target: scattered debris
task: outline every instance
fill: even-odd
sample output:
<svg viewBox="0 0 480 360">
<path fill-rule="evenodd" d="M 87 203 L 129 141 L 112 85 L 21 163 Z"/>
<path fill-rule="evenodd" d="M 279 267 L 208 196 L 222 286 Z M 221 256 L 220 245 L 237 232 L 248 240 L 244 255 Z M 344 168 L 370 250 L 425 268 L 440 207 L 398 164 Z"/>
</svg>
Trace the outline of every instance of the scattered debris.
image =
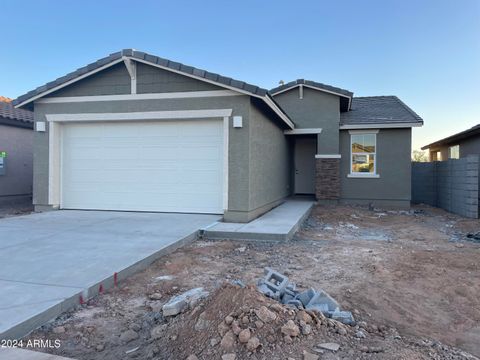
<svg viewBox="0 0 480 360">
<path fill-rule="evenodd" d="M 339 350 L 340 346 L 339 344 L 330 342 L 328 343 L 321 343 L 317 345 L 319 348 L 335 352 Z"/>
<path fill-rule="evenodd" d="M 323 290 L 316 290 L 312 288 L 302 292 L 298 291 L 294 283 L 290 283 L 288 278 L 284 275 L 268 267 L 264 270 L 265 277 L 257 282 L 257 286 L 258 290 L 268 297 L 281 302 L 281 303 L 295 308 L 316 311 L 320 312 L 326 316 L 348 325 L 354 325 L 355 321 L 351 312 L 347 311 L 340 311 L 340 306 L 330 295 Z"/>
<path fill-rule="evenodd" d="M 475 232 L 477 233 L 469 233 L 465 236 L 469 239 L 476 242 L 480 242 L 480 232 Z"/>
<path fill-rule="evenodd" d="M 170 281 L 174 279 L 175 278 L 171 275 L 164 275 L 156 277 L 155 276 L 155 280 L 158 281 Z"/>
<path fill-rule="evenodd" d="M 190 308 L 194 307 L 199 300 L 208 296 L 208 292 L 201 287 L 190 290 L 180 295 L 176 296 L 172 298 L 162 307 L 163 315 L 166 316 L 173 316 L 178 314 L 184 311 L 190 307 Z"/>
<path fill-rule="evenodd" d="M 129 350 L 125 351 L 125 354 L 129 354 L 134 352 L 138 350 L 140 347 L 138 346 Z"/>
</svg>

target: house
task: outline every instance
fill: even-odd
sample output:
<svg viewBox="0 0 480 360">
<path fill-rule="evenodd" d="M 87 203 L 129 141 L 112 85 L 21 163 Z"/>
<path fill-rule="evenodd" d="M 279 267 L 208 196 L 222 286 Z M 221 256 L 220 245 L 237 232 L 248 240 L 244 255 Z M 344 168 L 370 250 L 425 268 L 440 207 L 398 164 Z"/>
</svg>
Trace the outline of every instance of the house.
<svg viewBox="0 0 480 360">
<path fill-rule="evenodd" d="M 112 54 L 25 94 L 15 100 L 15 107 L 35 111 L 34 203 L 37 210 L 58 209 L 84 209 L 208 213 L 223 214 L 225 221 L 248 222 L 276 206 L 293 194 L 315 194 L 320 202 L 372 203 L 391 206 L 409 206 L 411 197 L 410 178 L 411 128 L 423 124 L 423 120 L 395 96 L 354 98 L 352 92 L 320 83 L 303 80 L 285 84 L 270 91 L 247 83 L 141 52 L 129 49 Z"/>
<path fill-rule="evenodd" d="M 10 99 L 0 95 L 0 205 L 11 203 L 29 201 L 32 195 L 33 149 L 33 114 L 31 111 L 15 108 L 12 104 Z"/>
<path fill-rule="evenodd" d="M 421 148 L 423 150 L 428 150 L 430 161 L 444 161 L 450 159 L 457 159 L 465 157 L 469 155 L 480 155 L 480 124 L 478 124 L 469 129 L 450 136 L 432 143 Z"/>
</svg>

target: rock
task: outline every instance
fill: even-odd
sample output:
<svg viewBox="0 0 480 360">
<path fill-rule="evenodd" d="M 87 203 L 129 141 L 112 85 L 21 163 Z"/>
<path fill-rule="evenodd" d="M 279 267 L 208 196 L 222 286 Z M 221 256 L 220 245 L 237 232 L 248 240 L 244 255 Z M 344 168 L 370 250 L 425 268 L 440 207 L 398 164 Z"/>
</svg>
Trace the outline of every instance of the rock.
<svg viewBox="0 0 480 360">
<path fill-rule="evenodd" d="M 129 327 L 129 329 L 139 332 L 138 331 L 142 330 L 141 329 L 141 325 L 137 323 L 132 323 Z"/>
<path fill-rule="evenodd" d="M 194 327 L 196 331 L 201 331 L 207 329 L 210 325 L 211 322 L 210 321 L 206 319 L 206 314 L 207 313 L 203 312 L 199 315 L 199 317 Z"/>
<path fill-rule="evenodd" d="M 208 296 L 208 292 L 201 287 L 190 290 L 172 298 L 162 307 L 163 315 L 166 316 L 173 316 L 178 314 L 184 311 L 189 307 L 193 307 L 199 300 Z"/>
<path fill-rule="evenodd" d="M 242 330 L 243 329 L 239 326 L 238 321 L 235 320 L 232 324 L 231 328 L 234 334 L 238 336 L 239 334 Z"/>
<path fill-rule="evenodd" d="M 225 351 L 229 352 L 233 351 L 235 344 L 236 340 L 235 338 L 235 334 L 230 330 L 224 335 L 220 343 L 221 348 Z"/>
<path fill-rule="evenodd" d="M 306 360 L 318 360 L 319 358 L 319 356 L 315 354 L 313 354 L 304 350 L 303 353 L 303 359 Z"/>
<path fill-rule="evenodd" d="M 249 351 L 253 351 L 257 349 L 260 345 L 260 342 L 258 338 L 257 337 L 253 337 L 249 339 L 247 343 L 247 348 Z"/>
<path fill-rule="evenodd" d="M 162 294 L 158 292 L 156 292 L 151 294 L 147 297 L 151 300 L 160 300 L 162 298 Z"/>
<path fill-rule="evenodd" d="M 255 309 L 255 313 L 258 318 L 265 323 L 269 323 L 276 320 L 277 316 L 274 312 L 270 311 L 267 307 L 263 306 L 262 305 L 259 309 Z"/>
<path fill-rule="evenodd" d="M 243 330 L 238 334 L 239 341 L 242 343 L 246 343 L 250 340 L 251 336 L 251 333 L 249 329 L 248 328 Z"/>
<path fill-rule="evenodd" d="M 217 338 L 212 338 L 210 341 L 210 345 L 213 347 L 219 344 L 221 340 Z"/>
<path fill-rule="evenodd" d="M 157 339 L 161 338 L 168 325 L 167 324 L 163 324 L 155 327 L 152 330 L 151 328 L 150 334 L 152 339 Z"/>
<path fill-rule="evenodd" d="M 262 321 L 258 320 L 254 322 L 256 323 L 255 324 L 256 328 L 261 329 L 264 325 L 264 323 Z"/>
<path fill-rule="evenodd" d="M 312 333 L 312 329 L 311 325 L 303 323 L 302 323 L 301 327 L 301 331 L 303 335 L 310 335 Z"/>
<path fill-rule="evenodd" d="M 271 335 L 268 335 L 266 338 L 266 340 L 270 343 L 274 343 L 275 341 L 275 337 Z"/>
<path fill-rule="evenodd" d="M 308 324 L 312 322 L 313 319 L 312 318 L 306 311 L 302 310 L 297 313 L 296 318 L 299 321 L 303 321 Z"/>
<path fill-rule="evenodd" d="M 355 333 L 355 337 L 360 338 L 366 338 L 366 336 L 364 332 L 365 331 L 359 330 Z"/>
<path fill-rule="evenodd" d="M 246 247 L 244 246 L 242 247 L 236 248 L 235 251 L 240 252 L 242 253 L 246 251 Z"/>
<path fill-rule="evenodd" d="M 231 325 L 234 320 L 234 318 L 232 316 L 228 315 L 224 320 L 227 325 Z"/>
<path fill-rule="evenodd" d="M 57 326 L 56 328 L 55 326 L 52 330 L 54 334 L 62 334 L 66 332 L 66 330 L 64 326 Z"/>
<path fill-rule="evenodd" d="M 233 353 L 230 353 L 222 355 L 222 360 L 235 360 L 236 358 L 236 354 Z"/>
<path fill-rule="evenodd" d="M 291 337 L 295 337 L 298 336 L 300 332 L 299 327 L 295 324 L 293 320 L 288 320 L 281 328 L 282 335 L 283 334 Z"/>
<path fill-rule="evenodd" d="M 129 329 L 121 334 L 120 336 L 120 340 L 124 343 L 128 343 L 132 341 L 137 339 L 139 336 L 137 332 L 133 330 Z"/>
<path fill-rule="evenodd" d="M 364 321 L 359 321 L 357 324 L 360 328 L 367 329 L 367 323 Z"/>
<path fill-rule="evenodd" d="M 340 326 L 337 330 L 337 333 L 344 336 L 347 335 L 347 332 L 345 328 L 341 327 Z"/>
<path fill-rule="evenodd" d="M 340 346 L 339 344 L 331 342 L 327 343 L 322 343 L 317 345 L 319 348 L 335 352 L 339 350 Z"/>
<path fill-rule="evenodd" d="M 293 343 L 293 340 L 291 336 L 285 335 L 283 339 L 284 343 L 289 344 Z"/>
<path fill-rule="evenodd" d="M 219 324 L 217 329 L 221 337 L 223 337 L 230 329 L 230 327 L 226 324 L 223 322 Z"/>
<path fill-rule="evenodd" d="M 186 359 L 187 360 L 199 360 L 197 356 L 193 354 L 189 355 Z"/>
<path fill-rule="evenodd" d="M 103 351 L 105 347 L 104 344 L 98 344 L 96 347 L 96 351 L 98 352 L 102 352 Z"/>
</svg>

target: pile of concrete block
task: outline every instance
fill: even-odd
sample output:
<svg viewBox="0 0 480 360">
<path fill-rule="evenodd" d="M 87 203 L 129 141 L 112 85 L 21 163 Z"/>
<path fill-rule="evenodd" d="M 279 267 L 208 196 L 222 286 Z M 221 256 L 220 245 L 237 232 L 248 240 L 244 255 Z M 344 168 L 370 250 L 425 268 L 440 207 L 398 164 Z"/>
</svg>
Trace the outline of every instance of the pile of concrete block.
<svg viewBox="0 0 480 360">
<path fill-rule="evenodd" d="M 258 290 L 268 297 L 277 300 L 283 304 L 301 309 L 314 310 L 321 312 L 326 316 L 349 325 L 354 325 L 355 321 L 350 311 L 341 311 L 338 303 L 327 293 L 323 290 L 316 290 L 312 288 L 301 292 L 296 289 L 296 285 L 290 282 L 286 276 L 268 267 L 265 270 L 265 276 L 257 282 L 257 286 Z"/>
</svg>

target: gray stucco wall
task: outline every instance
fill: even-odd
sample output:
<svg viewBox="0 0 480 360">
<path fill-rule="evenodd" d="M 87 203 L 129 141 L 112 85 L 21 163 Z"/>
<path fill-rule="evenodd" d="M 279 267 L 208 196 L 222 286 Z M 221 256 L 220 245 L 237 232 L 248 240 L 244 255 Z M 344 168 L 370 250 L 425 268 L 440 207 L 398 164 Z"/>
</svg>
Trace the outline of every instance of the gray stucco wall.
<svg viewBox="0 0 480 360">
<path fill-rule="evenodd" d="M 122 62 L 89 77 L 83 79 L 73 84 L 48 95 L 48 97 L 86 96 L 103 95 L 109 95 L 130 94 L 131 90 L 131 80 L 127 70 L 123 62 Z"/>
<path fill-rule="evenodd" d="M 228 96 L 228 97 L 149 100 L 101 102 L 49 104 L 35 104 L 35 121 L 46 121 L 45 114 L 79 113 L 130 112 L 175 110 L 214 109 L 233 109 L 233 115 L 243 116 L 245 127 L 234 131 L 230 120 L 229 155 L 229 209 L 244 211 L 248 210 L 249 206 L 248 190 L 249 178 L 248 167 L 244 164 L 248 158 L 249 130 L 248 126 L 250 109 L 249 96 Z M 34 205 L 48 205 L 48 159 L 49 131 L 44 133 L 36 132 L 34 138 Z"/>
<path fill-rule="evenodd" d="M 159 93 L 168 92 L 191 91 L 203 91 L 220 90 L 225 89 L 203 81 L 200 81 L 175 73 L 161 69 L 141 63 L 137 63 L 137 93 Z"/>
<path fill-rule="evenodd" d="M 276 95 L 274 98 L 290 117 L 295 124 L 296 128 L 322 128 L 322 133 L 318 135 L 317 154 L 338 154 L 339 148 L 339 139 L 340 101 L 338 96 L 304 87 L 303 94 L 303 99 L 299 99 L 299 89 L 295 88 L 289 91 Z"/>
<path fill-rule="evenodd" d="M 33 131 L 30 129 L 21 128 L 10 126 L 0 125 L 0 151 L 7 151 L 7 157 L 5 160 L 5 175 L 0 175 L 0 202 L 8 198 L 30 196 L 32 192 L 32 171 L 33 156 L 32 152 L 33 144 Z"/>
<path fill-rule="evenodd" d="M 290 184 L 291 166 L 290 158 L 291 148 L 290 140 L 283 133 L 283 129 L 271 120 L 275 117 L 271 114 L 268 114 L 266 109 L 263 109 L 252 103 L 250 118 L 250 150 L 249 154 L 250 174 L 249 211 L 263 211 L 266 206 L 270 208 L 278 203 L 282 199 L 291 194 L 292 189 Z"/>
<path fill-rule="evenodd" d="M 461 158 L 465 157 L 469 155 L 480 155 L 480 136 L 475 136 L 477 137 L 472 137 L 464 140 L 459 143 L 460 147 L 460 156 Z"/>
<path fill-rule="evenodd" d="M 406 129 L 380 129 L 377 135 L 376 161 L 377 171 L 379 178 L 350 178 L 346 176 L 350 173 L 350 135 L 347 129 L 340 131 L 341 167 L 340 173 L 341 177 L 341 202 L 362 203 L 366 204 L 370 203 L 387 206 L 409 206 L 411 197 L 411 128 Z"/>
</svg>

